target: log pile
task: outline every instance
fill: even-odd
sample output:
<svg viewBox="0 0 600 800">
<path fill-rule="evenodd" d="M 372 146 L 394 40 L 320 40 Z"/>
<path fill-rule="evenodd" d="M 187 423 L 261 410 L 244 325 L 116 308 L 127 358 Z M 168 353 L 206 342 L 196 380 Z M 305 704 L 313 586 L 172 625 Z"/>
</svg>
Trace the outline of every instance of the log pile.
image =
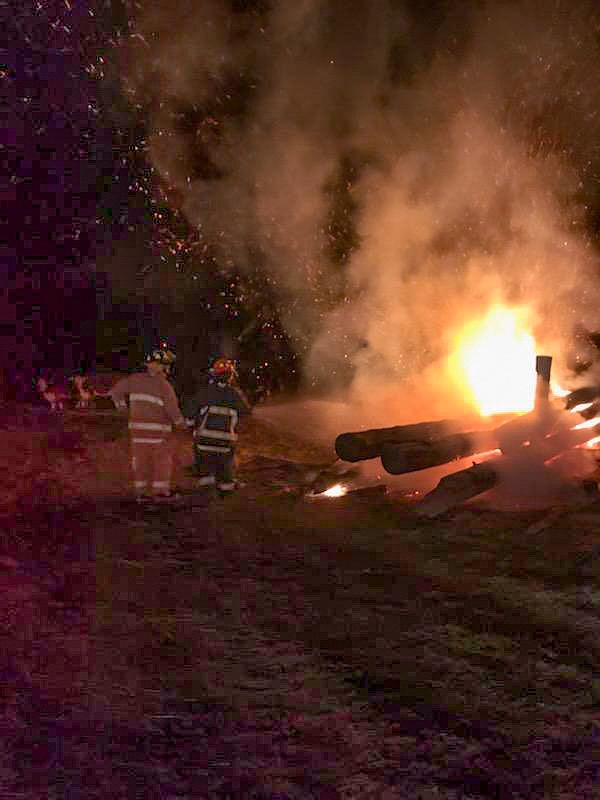
<svg viewBox="0 0 600 800">
<path fill-rule="evenodd" d="M 600 426 L 579 430 L 574 430 L 574 417 L 569 411 L 584 403 L 592 403 L 582 413 L 590 419 L 600 415 L 600 388 L 586 387 L 570 394 L 565 401 L 565 410 L 558 410 L 550 404 L 550 384 L 551 356 L 538 356 L 536 360 L 537 379 L 534 410 L 484 430 L 466 430 L 461 420 L 443 420 L 342 434 L 336 439 L 335 448 L 340 459 L 353 462 L 380 457 L 385 470 L 390 474 L 399 475 L 432 468 L 473 455 L 497 451 L 492 458 L 444 477 L 419 505 L 424 514 L 436 516 L 494 487 L 498 482 L 503 471 L 526 460 L 542 469 L 549 460 L 599 434 Z"/>
<path fill-rule="evenodd" d="M 336 453 L 341 460 L 352 462 L 373 459 L 382 455 L 382 448 L 388 444 L 422 443 L 433 442 L 446 434 L 460 430 L 460 422 L 456 420 L 441 420 L 387 428 L 367 430 L 359 432 L 344 433 L 338 436 L 335 442 Z"/>
</svg>

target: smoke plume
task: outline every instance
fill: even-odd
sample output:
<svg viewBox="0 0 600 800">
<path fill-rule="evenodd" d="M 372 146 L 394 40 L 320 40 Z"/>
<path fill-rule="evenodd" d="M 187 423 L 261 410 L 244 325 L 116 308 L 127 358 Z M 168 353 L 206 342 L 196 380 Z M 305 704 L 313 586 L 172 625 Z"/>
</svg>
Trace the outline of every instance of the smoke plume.
<svg viewBox="0 0 600 800">
<path fill-rule="evenodd" d="M 232 268 L 266 274 L 278 299 L 281 319 L 303 357 L 308 380 L 335 385 L 351 376 L 354 395 L 386 398 L 385 389 L 419 374 L 424 387 L 435 385 L 457 328 L 497 301 L 526 306 L 538 342 L 560 362 L 565 359 L 575 326 L 600 327 L 597 257 L 586 237 L 586 204 L 600 159 L 598 14 L 594 2 L 435 0 L 416 13 L 414 3 L 385 0 L 283 0 L 272 4 L 255 0 L 149 0 L 138 10 L 126 81 L 132 99 L 148 116 L 150 158 L 165 182 L 179 193 L 184 212 Z"/>
</svg>

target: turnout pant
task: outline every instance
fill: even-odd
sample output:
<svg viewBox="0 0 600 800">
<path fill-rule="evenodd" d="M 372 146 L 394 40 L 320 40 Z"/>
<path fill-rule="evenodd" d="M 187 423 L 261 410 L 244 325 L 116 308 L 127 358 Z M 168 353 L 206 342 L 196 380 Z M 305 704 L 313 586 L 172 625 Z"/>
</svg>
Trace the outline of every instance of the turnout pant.
<svg viewBox="0 0 600 800">
<path fill-rule="evenodd" d="M 201 444 L 194 444 L 194 466 L 199 479 L 199 486 L 215 486 L 221 493 L 235 490 L 235 482 L 233 477 L 234 461 L 234 450 L 230 447 L 219 448 L 220 453 L 215 446 L 208 446 Z"/>
<path fill-rule="evenodd" d="M 135 494 L 139 496 L 146 495 L 170 495 L 173 464 L 173 445 L 170 437 L 162 438 L 151 436 L 131 436 L 130 441 L 131 464 Z"/>
</svg>

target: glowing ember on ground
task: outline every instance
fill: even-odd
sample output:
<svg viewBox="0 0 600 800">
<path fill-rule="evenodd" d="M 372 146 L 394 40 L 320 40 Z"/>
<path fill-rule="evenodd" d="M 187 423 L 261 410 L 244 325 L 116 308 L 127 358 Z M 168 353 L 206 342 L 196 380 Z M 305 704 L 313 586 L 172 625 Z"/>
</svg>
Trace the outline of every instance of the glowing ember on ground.
<svg viewBox="0 0 600 800">
<path fill-rule="evenodd" d="M 449 360 L 453 372 L 467 389 L 480 414 L 485 416 L 497 413 L 532 411 L 534 404 L 536 380 L 535 367 L 536 350 L 534 338 L 529 331 L 523 310 L 494 306 L 486 316 L 467 325 L 458 336 L 454 352 Z"/>
<path fill-rule="evenodd" d="M 339 483 L 332 486 L 328 489 L 320 494 L 320 496 L 328 497 L 332 497 L 334 498 L 344 496 L 348 491 L 346 487 L 342 484 Z"/>
<path fill-rule="evenodd" d="M 499 449 L 494 449 L 486 451 L 474 454 L 472 457 L 473 460 L 478 459 L 487 459 L 495 455 L 499 455 L 503 452 Z"/>
</svg>

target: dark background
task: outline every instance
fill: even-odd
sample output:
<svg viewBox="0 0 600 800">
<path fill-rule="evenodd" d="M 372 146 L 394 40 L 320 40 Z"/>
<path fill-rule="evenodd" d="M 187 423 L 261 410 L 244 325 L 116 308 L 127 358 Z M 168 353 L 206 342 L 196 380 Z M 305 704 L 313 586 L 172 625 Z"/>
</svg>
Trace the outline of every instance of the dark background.
<svg viewBox="0 0 600 800">
<path fill-rule="evenodd" d="M 123 39 L 131 35 L 130 10 L 125 2 L 57 1 L 13 3 L 7 9 L 0 78 L 9 123 L 1 131 L 2 185 L 2 262 L 0 312 L 0 367 L 26 381 L 40 369 L 110 368 L 131 369 L 139 365 L 145 351 L 165 336 L 179 351 L 179 380 L 192 382 L 211 356 L 224 352 L 241 360 L 244 381 L 251 392 L 260 385 L 293 388 L 298 384 L 298 361 L 278 322 L 275 302 L 259 276 L 240 276 L 205 257 L 202 272 L 188 269 L 194 258 L 194 234 L 164 191 L 143 153 L 144 122 L 129 105 L 120 83 L 120 55 Z M 352 247 L 351 199 L 343 188 L 358 166 L 348 163 L 332 210 L 332 260 L 344 261 Z M 411 15 L 414 38 L 422 42 L 421 59 L 431 58 L 436 40 L 435 22 L 453 12 L 452 2 L 414 3 Z M 582 175 L 589 236 L 596 243 L 600 226 L 599 157 L 592 152 Z M 263 12 L 264 2 L 237 3 L 240 13 Z"/>
</svg>

